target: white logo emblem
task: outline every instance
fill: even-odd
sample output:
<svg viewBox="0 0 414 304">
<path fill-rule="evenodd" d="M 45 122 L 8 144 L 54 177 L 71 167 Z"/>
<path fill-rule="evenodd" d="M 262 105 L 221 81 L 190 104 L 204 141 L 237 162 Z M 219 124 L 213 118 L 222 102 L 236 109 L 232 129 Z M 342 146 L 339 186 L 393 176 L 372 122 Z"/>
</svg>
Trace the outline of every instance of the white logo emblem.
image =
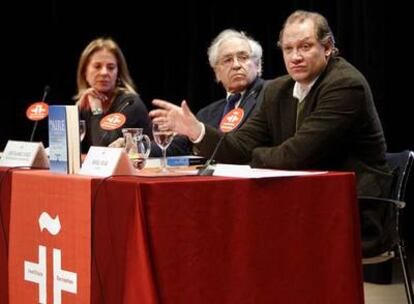
<svg viewBox="0 0 414 304">
<path fill-rule="evenodd" d="M 39 285 L 39 291 L 38 302 L 41 304 L 47 304 L 47 266 L 46 247 L 39 244 L 38 251 L 38 263 L 28 261 L 24 261 L 24 280 L 35 283 Z M 77 273 L 61 269 L 61 250 L 53 248 L 53 304 L 61 304 L 61 295 L 62 291 L 65 291 L 76 294 L 77 292 Z M 45 229 L 49 231 L 52 235 L 56 235 L 60 232 L 61 226 L 58 215 L 53 219 L 47 212 L 43 212 L 40 216 L 38 220 L 41 232 Z"/>
<path fill-rule="evenodd" d="M 109 122 L 115 124 L 117 124 L 121 122 L 121 120 L 119 116 L 118 115 L 114 115 L 114 116 L 108 119 Z"/>
<path fill-rule="evenodd" d="M 44 229 L 48 230 L 50 234 L 55 235 L 56 235 L 60 232 L 61 226 L 60 221 L 58 216 L 56 216 L 54 220 L 47 212 L 43 212 L 40 216 L 38 221 L 39 223 L 40 228 L 41 232 Z"/>
<path fill-rule="evenodd" d="M 61 304 L 61 291 L 65 291 L 76 294 L 77 292 L 77 274 L 73 272 L 62 270 L 61 265 L 61 250 L 57 249 L 53 249 L 53 269 L 54 291 L 54 304 Z"/>
<path fill-rule="evenodd" d="M 34 109 L 31 110 L 31 113 L 34 114 L 42 114 L 46 112 L 46 111 L 42 105 L 36 105 Z"/>
<path fill-rule="evenodd" d="M 46 263 L 46 246 L 38 246 L 38 252 L 39 260 L 37 264 L 32 262 L 24 261 L 24 280 L 39 284 L 39 293 L 38 302 L 41 304 L 46 304 L 46 294 L 47 296 L 46 289 L 47 278 Z"/>
</svg>

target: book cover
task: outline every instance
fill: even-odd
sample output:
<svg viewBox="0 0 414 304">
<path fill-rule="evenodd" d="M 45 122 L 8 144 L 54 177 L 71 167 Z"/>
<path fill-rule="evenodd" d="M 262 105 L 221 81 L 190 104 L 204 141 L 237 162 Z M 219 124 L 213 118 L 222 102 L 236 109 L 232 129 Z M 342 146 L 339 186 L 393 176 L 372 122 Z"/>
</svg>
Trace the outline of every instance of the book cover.
<svg viewBox="0 0 414 304">
<path fill-rule="evenodd" d="M 180 166 L 185 166 L 200 165 L 205 163 L 206 159 L 206 158 L 198 156 L 192 155 L 186 155 L 184 156 L 173 156 L 167 157 L 167 166 L 173 167 Z M 160 167 L 161 165 L 161 158 L 148 158 L 145 167 L 148 168 L 153 168 Z"/>
<path fill-rule="evenodd" d="M 187 155 L 189 156 L 175 156 L 167 157 L 167 165 L 170 166 L 187 166 L 204 164 L 206 160 L 204 157 L 197 156 L 191 155 Z"/>
<path fill-rule="evenodd" d="M 79 116 L 77 106 L 73 105 L 74 106 L 49 106 L 49 150 L 50 170 L 56 172 L 70 173 L 68 174 L 78 173 L 80 166 L 80 148 L 79 125 Z"/>
</svg>

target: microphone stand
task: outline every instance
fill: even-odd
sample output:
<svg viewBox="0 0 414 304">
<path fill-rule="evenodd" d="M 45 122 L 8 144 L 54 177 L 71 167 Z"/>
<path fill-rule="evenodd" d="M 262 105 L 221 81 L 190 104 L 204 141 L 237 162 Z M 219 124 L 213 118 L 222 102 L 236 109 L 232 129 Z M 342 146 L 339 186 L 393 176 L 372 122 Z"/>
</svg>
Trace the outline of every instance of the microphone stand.
<svg viewBox="0 0 414 304">
<path fill-rule="evenodd" d="M 37 129 L 38 121 L 37 119 L 34 124 L 30 138 L 30 142 L 33 142 L 34 137 L 36 129 Z M 50 90 L 50 87 L 49 86 L 45 86 L 43 96 L 41 101 L 45 102 L 45 100 Z"/>
<path fill-rule="evenodd" d="M 35 132 L 37 128 L 38 122 L 39 121 L 35 121 L 34 124 L 30 138 L 30 142 L 33 142 Z"/>
<path fill-rule="evenodd" d="M 220 147 L 223 140 L 227 133 L 223 133 L 223 134 L 217 144 L 211 156 L 206 162 L 198 171 L 197 175 L 204 176 L 209 176 L 213 175 L 215 168 L 210 164 L 212 163 L 217 152 L 219 147 Z M 248 95 L 244 97 L 243 96 L 240 102 L 239 107 L 243 107 L 247 99 L 254 94 L 257 93 L 257 89 L 255 89 L 248 93 Z"/>
</svg>

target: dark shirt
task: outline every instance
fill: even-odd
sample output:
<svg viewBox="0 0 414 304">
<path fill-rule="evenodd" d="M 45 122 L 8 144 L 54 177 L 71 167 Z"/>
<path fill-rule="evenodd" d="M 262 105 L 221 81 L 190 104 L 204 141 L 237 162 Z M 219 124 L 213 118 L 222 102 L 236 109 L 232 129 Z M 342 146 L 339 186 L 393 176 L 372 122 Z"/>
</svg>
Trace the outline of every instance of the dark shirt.
<svg viewBox="0 0 414 304">
<path fill-rule="evenodd" d="M 145 105 L 138 95 L 121 91 L 120 91 L 112 103 L 107 112 L 99 115 L 93 115 L 90 110 L 82 110 L 80 113 L 80 119 L 86 120 L 86 135 L 84 140 L 82 143 L 82 152 L 86 153 L 90 146 L 107 146 L 116 139 L 122 136 L 122 128 L 133 127 L 142 128 L 144 129 L 144 133 L 151 136 L 152 133 L 151 128 L 151 121 L 149 117 L 147 109 Z M 119 111 L 126 116 L 126 122 L 121 128 L 111 131 L 106 131 L 100 127 L 100 120 L 105 116 L 109 114 L 119 112 Z"/>
</svg>

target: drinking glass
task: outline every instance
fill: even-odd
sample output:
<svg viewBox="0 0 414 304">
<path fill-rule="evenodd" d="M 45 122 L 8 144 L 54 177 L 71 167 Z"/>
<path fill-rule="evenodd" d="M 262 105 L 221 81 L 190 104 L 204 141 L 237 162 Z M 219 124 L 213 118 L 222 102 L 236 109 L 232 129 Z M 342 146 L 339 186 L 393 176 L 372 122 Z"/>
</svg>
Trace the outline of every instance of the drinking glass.
<svg viewBox="0 0 414 304">
<path fill-rule="evenodd" d="M 162 149 L 161 171 L 161 173 L 168 173 L 169 171 L 167 168 L 167 161 L 166 152 L 168 147 L 171 143 L 173 139 L 174 135 L 174 133 L 170 130 L 162 128 L 161 124 L 156 123 L 152 123 L 152 128 L 154 140 L 158 146 Z"/>
<path fill-rule="evenodd" d="M 86 134 L 86 121 L 84 120 L 79 120 L 79 127 L 80 137 L 80 141 L 82 142 Z"/>
<path fill-rule="evenodd" d="M 151 149 L 151 143 L 150 139 L 147 135 L 143 134 L 143 128 L 123 128 L 122 131 L 125 144 L 125 150 L 134 167 L 138 170 L 140 170 L 144 168 Z"/>
</svg>

